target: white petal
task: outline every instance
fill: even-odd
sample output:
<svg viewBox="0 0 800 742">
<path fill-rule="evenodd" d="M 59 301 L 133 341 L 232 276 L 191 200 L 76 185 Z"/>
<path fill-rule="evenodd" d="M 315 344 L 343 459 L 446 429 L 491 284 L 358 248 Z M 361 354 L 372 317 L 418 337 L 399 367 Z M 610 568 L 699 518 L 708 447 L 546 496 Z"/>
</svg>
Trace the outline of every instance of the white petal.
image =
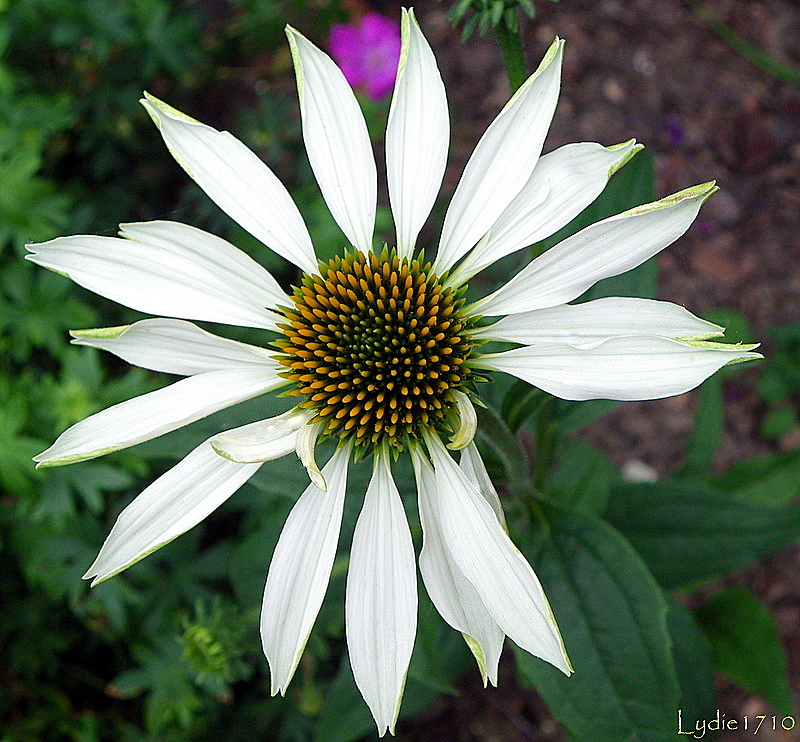
<svg viewBox="0 0 800 742">
<path fill-rule="evenodd" d="M 159 319 L 148 319 L 126 326 L 77 331 L 71 331 L 75 344 L 91 346 L 111 352 L 133 365 L 161 372 L 182 375 L 193 375 L 211 371 L 245 367 L 254 365 L 263 367 L 265 363 L 270 363 L 271 354 L 264 349 L 217 336 L 203 330 L 192 323 L 181 320 Z"/>
<path fill-rule="evenodd" d="M 376 456 L 375 467 L 353 535 L 347 583 L 345 608 L 348 650 L 355 681 L 375 719 L 380 737 L 388 730 L 393 735 L 416 633 L 417 607 L 415 556 L 411 537 L 402 502 L 392 477 L 386 453 Z"/>
<path fill-rule="evenodd" d="M 81 235 L 57 238 L 48 242 L 28 245 L 28 260 L 65 275 L 86 288 L 121 304 L 145 313 L 271 329 L 275 327 L 275 316 L 267 309 L 275 307 L 282 292 L 273 288 L 274 279 L 261 267 L 231 245 L 199 230 L 166 222 L 153 222 L 146 225 L 122 225 L 123 234 L 143 241 L 113 237 Z M 253 263 L 247 273 L 235 263 L 236 259 Z M 160 232 L 169 232 L 176 240 L 169 242 L 159 237 Z"/>
<path fill-rule="evenodd" d="M 286 381 L 277 375 L 277 364 L 270 366 L 230 369 L 205 373 L 183 379 L 163 388 L 120 403 L 94 414 L 70 427 L 45 451 L 33 458 L 42 466 L 62 465 L 93 458 L 149 440 L 193 422 L 220 410 L 283 385 Z"/>
<path fill-rule="evenodd" d="M 563 227 L 595 200 L 602 191 L 611 176 L 643 147 L 631 140 L 620 145 L 605 147 L 596 143 L 583 143 L 569 144 L 541 157 L 524 187 L 491 227 L 486 239 L 468 254 L 453 274 L 451 281 L 458 285 L 502 257 L 549 237 Z"/>
<path fill-rule="evenodd" d="M 503 509 L 498 495 L 475 444 L 472 443 L 463 449 L 459 464 L 465 475 L 476 487 L 492 508 L 504 530 L 508 531 Z"/>
<path fill-rule="evenodd" d="M 273 309 L 279 306 L 285 306 L 290 299 L 272 275 L 265 268 L 246 253 L 220 237 L 183 223 L 163 220 L 126 223 L 120 225 L 121 236 L 185 256 L 189 259 L 206 266 L 208 270 L 219 276 L 238 292 L 244 292 L 254 303 Z"/>
<path fill-rule="evenodd" d="M 429 436 L 427 443 L 434 461 L 439 512 L 439 523 L 445 547 L 458 567 L 473 586 L 486 608 L 503 631 L 522 648 L 549 662 L 568 674 L 571 670 L 554 618 L 540 584 L 530 566 L 505 533 L 492 509 L 475 486 L 452 460 L 438 439 Z"/>
<path fill-rule="evenodd" d="M 741 360 L 761 357 L 756 353 L 746 352 L 757 346 L 726 345 L 717 343 L 685 342 L 652 336 L 616 336 L 592 345 L 576 346 L 543 343 L 480 357 L 474 365 L 482 368 L 509 373 L 553 395 L 570 400 L 604 399 L 627 400 L 655 399 L 680 394 L 694 388 L 724 365 Z"/>
<path fill-rule="evenodd" d="M 217 435 L 210 440 L 212 448 L 221 456 L 237 463 L 260 463 L 278 458 L 294 451 L 297 443 L 298 431 L 307 424 L 310 417 L 309 413 L 293 408 L 283 414 L 247 425 Z"/>
<path fill-rule="evenodd" d="M 483 135 L 466 166 L 446 214 L 437 256 L 433 270 L 438 274 L 445 272 L 486 233 L 527 182 L 536 164 L 556 106 L 559 91 L 563 41 L 557 38 L 546 54 L 538 69 L 515 94 Z"/>
<path fill-rule="evenodd" d="M 506 285 L 491 295 L 473 305 L 473 310 L 488 316 L 504 315 L 553 306 L 573 300 L 599 280 L 622 273 L 639 265 L 673 242 L 685 232 L 695 218 L 703 202 L 717 189 L 712 182 L 686 189 L 656 202 L 637 207 L 589 226 L 551 248 L 531 262 Z"/>
<path fill-rule="evenodd" d="M 474 337 L 525 344 L 548 343 L 562 343 L 572 345 L 594 342 L 614 336 L 642 334 L 674 338 L 686 338 L 705 339 L 722 335 L 722 328 L 695 316 L 682 307 L 672 303 L 631 297 L 608 297 L 573 305 L 563 305 L 510 315 L 489 326 L 480 329 L 473 333 Z"/>
<path fill-rule="evenodd" d="M 386 132 L 386 158 L 389 195 L 396 227 L 398 252 L 401 257 L 411 255 L 419 232 L 430 212 L 442 181 L 446 162 L 449 143 L 449 119 L 445 89 L 433 54 L 419 27 L 412 10 L 402 9 L 402 48 Z"/>
<path fill-rule="evenodd" d="M 489 612 L 502 630 L 523 649 L 553 665 L 568 675 L 572 670 L 556 623 L 539 581 L 528 563 L 506 534 L 491 507 L 451 458 L 439 439 L 429 435 L 426 439 L 434 464 L 439 505 L 440 525 L 445 545 L 460 569 L 473 586 Z"/>
<path fill-rule="evenodd" d="M 207 440 L 195 449 L 179 463 L 156 480 L 135 498 L 120 514 L 94 562 L 84 576 L 85 579 L 93 578 L 92 586 L 118 573 L 163 546 L 201 521 L 221 504 L 257 471 L 259 464 L 243 465 L 230 462 L 215 453 Z"/>
<path fill-rule="evenodd" d="M 371 249 L 375 219 L 377 192 L 377 173 L 372 149 L 364 119 L 352 89 L 333 60 L 294 29 L 286 26 L 296 73 L 305 146 L 310 163 L 325 200 L 334 218 L 352 245 L 364 253 Z"/>
<path fill-rule="evenodd" d="M 270 666 L 272 694 L 284 693 L 298 664 L 326 591 L 339 537 L 343 509 L 350 445 L 337 450 L 323 469 L 323 474 L 328 485 L 328 491 L 324 492 L 311 483 L 300 497 L 287 518 L 271 561 L 262 604 L 261 627 L 262 646 Z"/>
<path fill-rule="evenodd" d="M 465 393 L 456 390 L 451 393 L 456 403 L 456 412 L 458 420 L 454 433 L 447 447 L 453 450 L 460 450 L 471 444 L 477 430 L 477 415 L 474 407 L 470 399 Z"/>
<path fill-rule="evenodd" d="M 505 637 L 504 633 L 492 618 L 472 585 L 460 570 L 446 547 L 440 525 L 439 504 L 434 473 L 430 465 L 418 451 L 412 451 L 414 465 L 417 482 L 420 518 L 423 530 L 423 545 L 419 557 L 419 567 L 429 597 L 444 620 L 454 628 L 462 632 L 478 663 L 485 686 L 488 681 L 496 686 L 499 661 Z"/>
<path fill-rule="evenodd" d="M 216 130 L 189 117 L 145 92 L 145 98 L 140 101 L 156 123 L 169 150 L 175 159 L 216 204 L 242 227 L 277 253 L 307 272 L 316 270 L 317 264 L 310 238 L 299 211 L 287 191 L 270 169 L 245 145 L 228 132 Z"/>
</svg>

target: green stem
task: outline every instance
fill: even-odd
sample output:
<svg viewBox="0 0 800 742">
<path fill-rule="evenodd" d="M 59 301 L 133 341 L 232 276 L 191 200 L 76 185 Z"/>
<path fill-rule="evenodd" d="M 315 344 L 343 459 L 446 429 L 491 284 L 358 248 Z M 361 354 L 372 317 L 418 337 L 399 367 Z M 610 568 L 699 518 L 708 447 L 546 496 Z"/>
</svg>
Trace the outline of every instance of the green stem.
<svg viewBox="0 0 800 742">
<path fill-rule="evenodd" d="M 478 418 L 478 430 L 486 442 L 493 450 L 504 466 L 510 491 L 519 498 L 525 500 L 530 496 L 530 482 L 527 457 L 518 438 L 513 434 L 499 414 L 492 408 L 476 407 Z"/>
<path fill-rule="evenodd" d="M 504 18 L 494 29 L 502 52 L 511 89 L 514 93 L 525 81 L 528 75 L 521 35 L 519 29 L 515 30 L 510 29 Z"/>
<path fill-rule="evenodd" d="M 796 85 L 800 85 L 800 71 L 777 61 L 744 39 L 728 26 L 711 10 L 704 3 L 697 0 L 684 0 L 685 4 L 715 33 L 732 47 L 736 51 L 752 63 L 779 80 Z"/>
</svg>

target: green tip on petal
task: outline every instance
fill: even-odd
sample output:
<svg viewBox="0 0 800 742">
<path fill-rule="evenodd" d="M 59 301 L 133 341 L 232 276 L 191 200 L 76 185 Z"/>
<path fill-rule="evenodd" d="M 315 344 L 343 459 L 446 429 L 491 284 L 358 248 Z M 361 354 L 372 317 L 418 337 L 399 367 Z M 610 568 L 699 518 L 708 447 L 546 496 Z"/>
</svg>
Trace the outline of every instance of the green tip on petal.
<svg viewBox="0 0 800 742">
<path fill-rule="evenodd" d="M 197 124 L 202 123 L 195 119 L 176 109 L 145 91 L 143 98 L 139 101 L 146 109 L 156 124 L 160 127 L 159 113 L 190 123 Z"/>
<path fill-rule="evenodd" d="M 70 335 L 74 338 L 72 342 L 76 344 L 80 344 L 81 340 L 85 338 L 92 339 L 115 339 L 119 337 L 130 328 L 130 325 L 101 328 L 88 329 L 84 330 L 70 330 Z"/>
<path fill-rule="evenodd" d="M 644 149 L 644 144 L 636 144 L 635 138 L 622 143 L 608 147 L 607 149 L 611 151 L 622 149 L 630 147 L 629 151 L 609 169 L 608 178 L 611 178 L 617 171 L 623 167 L 639 152 Z"/>
</svg>

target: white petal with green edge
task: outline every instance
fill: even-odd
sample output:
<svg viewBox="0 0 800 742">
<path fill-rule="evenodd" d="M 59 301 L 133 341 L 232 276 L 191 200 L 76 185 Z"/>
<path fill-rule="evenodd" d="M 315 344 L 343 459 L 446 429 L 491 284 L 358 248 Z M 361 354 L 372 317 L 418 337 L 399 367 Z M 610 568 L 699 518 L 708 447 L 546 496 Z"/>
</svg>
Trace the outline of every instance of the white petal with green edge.
<svg viewBox="0 0 800 742">
<path fill-rule="evenodd" d="M 216 454 L 207 440 L 195 449 L 180 462 L 156 480 L 136 497 L 120 514 L 94 562 L 84 576 L 85 580 L 93 578 L 92 586 L 118 573 L 171 541 L 201 521 L 227 499 L 258 470 L 260 464 L 242 465 L 231 462 Z"/>
<path fill-rule="evenodd" d="M 435 476 L 432 467 L 417 450 L 412 452 L 417 483 L 420 519 L 423 531 L 423 545 L 419 557 L 419 567 L 427 592 L 438 612 L 447 623 L 463 634 L 478 663 L 485 684 L 489 682 L 496 686 L 498 666 L 505 635 L 486 609 L 474 588 L 457 566 L 446 547 L 441 531 Z"/>
<path fill-rule="evenodd" d="M 336 551 L 342 518 L 350 446 L 344 446 L 336 451 L 322 471 L 328 486 L 326 493 L 311 483 L 299 498 L 286 520 L 271 561 L 262 604 L 261 623 L 262 645 L 270 666 L 272 694 L 284 693 L 295 671 L 324 597 Z"/>
<path fill-rule="evenodd" d="M 473 333 L 473 337 L 526 344 L 547 343 L 561 343 L 573 345 L 595 342 L 614 336 L 642 334 L 673 338 L 686 338 L 705 339 L 722 335 L 722 328 L 695 316 L 682 307 L 668 302 L 628 297 L 608 297 L 573 305 L 568 304 L 509 315 L 496 323 L 482 328 Z"/>
<path fill-rule="evenodd" d="M 109 407 L 71 426 L 45 451 L 33 458 L 42 466 L 62 465 L 93 458 L 149 440 L 176 429 L 240 402 L 277 388 L 287 382 L 278 375 L 277 363 L 261 367 L 239 368 L 208 372 L 183 379 L 163 388 Z"/>
<path fill-rule="evenodd" d="M 167 250 L 163 245 L 105 236 L 79 235 L 59 238 L 43 243 L 26 245 L 31 254 L 25 256 L 32 262 L 66 276 L 87 289 L 130 308 L 151 314 L 269 329 L 275 329 L 276 316 L 266 308 L 275 306 L 275 295 L 270 286 L 260 281 L 258 273 L 254 272 L 249 280 L 244 281 L 223 268 L 228 256 L 224 254 L 201 253 L 188 246 Z"/>
<path fill-rule="evenodd" d="M 345 610 L 348 651 L 355 682 L 375 718 L 379 736 L 383 736 L 387 729 L 393 734 L 415 638 L 417 618 L 417 606 L 415 554 L 404 508 L 390 471 L 388 457 L 384 451 L 375 458 L 375 466 L 354 531 L 347 580 Z"/>
<path fill-rule="evenodd" d="M 491 480 L 477 448 L 473 442 L 461 451 L 459 464 L 465 475 L 476 487 L 492 508 L 504 530 L 508 531 L 502 505 L 496 490 Z"/>
<path fill-rule="evenodd" d="M 563 41 L 556 38 L 537 70 L 512 97 L 481 138 L 468 162 L 446 213 L 437 256 L 433 268 L 434 273 L 440 274 L 451 268 L 453 264 L 477 243 L 517 195 L 528 180 L 538 160 L 557 102 L 559 92 Z"/>
<path fill-rule="evenodd" d="M 295 407 L 285 413 L 271 418 L 249 424 L 233 430 L 218 434 L 210 440 L 212 448 L 221 456 L 237 463 L 260 463 L 278 458 L 296 450 L 298 431 L 310 420 L 310 414 Z"/>
<path fill-rule="evenodd" d="M 419 232 L 430 212 L 441 184 L 446 162 L 449 143 L 449 118 L 445 90 L 434 56 L 417 23 L 413 11 L 402 9 L 402 49 L 386 132 L 386 154 L 388 189 L 396 228 L 398 253 L 403 258 L 411 255 Z"/>
<path fill-rule="evenodd" d="M 286 30 L 290 45 L 296 73 L 304 141 L 310 163 L 327 205 L 337 223 L 353 246 L 365 253 L 371 249 L 377 201 L 377 171 L 365 121 L 352 89 L 333 60 L 294 29 L 288 26 Z"/>
<path fill-rule="evenodd" d="M 631 140 L 620 145 L 605 147 L 596 143 L 578 143 L 566 145 L 541 157 L 524 187 L 492 226 L 487 236 L 466 257 L 454 272 L 450 281 L 459 284 L 506 255 L 551 236 L 584 210 L 601 193 L 611 176 L 643 147 Z"/>
<path fill-rule="evenodd" d="M 508 373 L 560 398 L 571 400 L 603 399 L 626 400 L 654 399 L 681 394 L 695 387 L 727 363 L 762 357 L 757 353 L 748 352 L 757 346 L 730 345 L 697 341 L 685 342 L 659 337 L 638 335 L 613 337 L 601 342 L 582 346 L 542 343 L 480 357 L 476 362 L 477 367 Z"/>
<path fill-rule="evenodd" d="M 692 187 L 655 202 L 632 209 L 589 226 L 551 248 L 531 262 L 502 288 L 474 304 L 471 310 L 486 316 L 504 315 L 555 306 L 575 299 L 599 280 L 622 273 L 636 267 L 672 243 L 687 230 L 695 218 L 702 204 L 716 189 L 713 182 Z"/>
<path fill-rule="evenodd" d="M 267 166 L 245 145 L 228 132 L 216 130 L 193 119 L 146 93 L 142 103 L 157 125 L 168 148 L 174 158 L 216 204 L 242 227 L 277 253 L 307 272 L 315 270 L 317 265 L 311 240 L 299 211 L 285 188 Z"/>
<path fill-rule="evenodd" d="M 572 670 L 556 622 L 538 579 L 528 563 L 505 532 L 491 507 L 435 436 L 427 436 L 426 441 L 434 464 L 441 530 L 445 546 L 461 571 L 471 584 L 496 623 L 516 644 L 533 655 L 550 663 L 568 675 Z"/>
<path fill-rule="evenodd" d="M 212 371 L 253 366 L 263 366 L 272 362 L 270 353 L 264 349 L 214 335 L 187 321 L 157 318 L 144 320 L 126 326 L 77 331 L 72 331 L 73 343 L 97 348 L 111 352 L 133 365 L 161 372 L 188 376 Z"/>
</svg>

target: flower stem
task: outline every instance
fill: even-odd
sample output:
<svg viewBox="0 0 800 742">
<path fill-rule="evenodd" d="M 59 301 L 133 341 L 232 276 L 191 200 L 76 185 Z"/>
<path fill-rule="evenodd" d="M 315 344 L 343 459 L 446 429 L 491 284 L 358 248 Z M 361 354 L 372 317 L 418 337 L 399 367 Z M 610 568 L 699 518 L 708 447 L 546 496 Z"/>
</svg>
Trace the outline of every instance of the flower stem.
<svg viewBox="0 0 800 742">
<path fill-rule="evenodd" d="M 475 407 L 478 415 L 478 430 L 484 439 L 491 447 L 502 463 L 505 468 L 509 490 L 516 496 L 524 500 L 530 496 L 530 488 L 529 463 L 525 452 L 518 438 L 508 427 L 500 415 L 492 408 Z"/>
<path fill-rule="evenodd" d="M 528 75 L 521 35 L 519 28 L 511 29 L 505 19 L 495 26 L 496 36 L 502 52 L 511 89 L 514 93 L 525 81 Z"/>
</svg>

